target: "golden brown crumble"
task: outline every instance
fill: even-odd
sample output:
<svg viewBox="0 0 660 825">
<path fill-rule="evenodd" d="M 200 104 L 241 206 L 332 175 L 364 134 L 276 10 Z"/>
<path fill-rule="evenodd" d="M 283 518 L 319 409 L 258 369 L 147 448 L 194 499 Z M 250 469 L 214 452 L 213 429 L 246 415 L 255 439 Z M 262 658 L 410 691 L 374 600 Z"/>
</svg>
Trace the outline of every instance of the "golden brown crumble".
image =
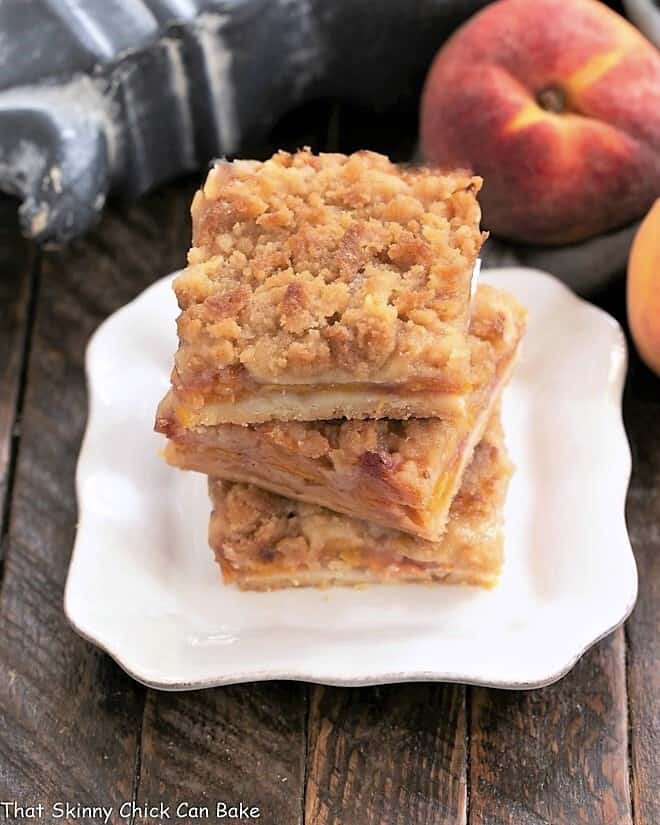
<svg viewBox="0 0 660 825">
<path fill-rule="evenodd" d="M 401 382 L 414 376 L 440 378 L 444 370 L 455 370 L 465 340 L 471 272 L 482 242 L 477 194 L 482 180 L 462 171 L 444 175 L 429 169 L 400 169 L 383 156 L 370 152 L 313 155 L 308 149 L 291 154 L 281 151 L 264 163 L 252 161 L 217 162 L 192 204 L 193 240 L 186 270 L 174 281 L 181 312 L 178 322 L 180 342 L 172 383 L 193 405 L 202 403 L 205 395 L 231 399 L 255 384 L 331 383 L 352 381 Z"/>
</svg>

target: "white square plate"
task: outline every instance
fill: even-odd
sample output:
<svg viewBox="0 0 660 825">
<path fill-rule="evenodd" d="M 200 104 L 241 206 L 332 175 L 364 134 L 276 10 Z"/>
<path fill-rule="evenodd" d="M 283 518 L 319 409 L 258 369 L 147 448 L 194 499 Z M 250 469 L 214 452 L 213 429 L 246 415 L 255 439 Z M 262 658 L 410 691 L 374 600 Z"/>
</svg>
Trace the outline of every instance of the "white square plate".
<svg viewBox="0 0 660 825">
<path fill-rule="evenodd" d="M 626 364 L 625 338 L 615 320 L 576 297 L 556 279 L 538 271 L 517 268 L 485 271 L 481 280 L 509 289 L 529 308 L 529 327 L 522 354 L 504 399 L 503 414 L 508 445 L 517 470 L 511 484 L 506 511 L 506 563 L 500 586 L 492 590 L 444 585 L 375 586 L 367 589 L 293 590 L 249 594 L 223 585 L 207 544 L 208 502 L 204 476 L 170 469 L 159 455 L 164 440 L 152 431 L 156 403 L 166 391 L 176 342 L 175 322 L 177 307 L 168 276 L 105 321 L 93 336 L 86 355 L 91 410 L 77 470 L 79 525 L 65 593 L 65 612 L 76 631 L 108 652 L 137 680 L 162 689 L 184 689 L 275 678 L 353 685 L 419 680 L 456 681 L 513 688 L 538 687 L 561 677 L 590 645 L 621 623 L 634 606 L 638 579 L 623 515 L 631 457 L 619 409 Z"/>
</svg>

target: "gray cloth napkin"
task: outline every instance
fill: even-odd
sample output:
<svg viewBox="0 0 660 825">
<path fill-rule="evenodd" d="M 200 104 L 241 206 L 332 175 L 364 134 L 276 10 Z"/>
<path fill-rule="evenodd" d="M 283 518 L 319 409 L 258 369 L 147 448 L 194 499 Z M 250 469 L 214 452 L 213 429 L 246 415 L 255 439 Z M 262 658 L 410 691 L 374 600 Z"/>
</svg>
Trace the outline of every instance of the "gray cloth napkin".
<svg viewBox="0 0 660 825">
<path fill-rule="evenodd" d="M 483 266 L 489 268 L 503 266 L 518 265 L 541 269 L 557 276 L 580 295 L 588 295 L 599 289 L 606 287 L 625 272 L 630 248 L 639 222 L 616 231 L 590 239 L 581 243 L 557 247 L 522 246 L 494 237 L 489 238 L 482 251 Z"/>
</svg>

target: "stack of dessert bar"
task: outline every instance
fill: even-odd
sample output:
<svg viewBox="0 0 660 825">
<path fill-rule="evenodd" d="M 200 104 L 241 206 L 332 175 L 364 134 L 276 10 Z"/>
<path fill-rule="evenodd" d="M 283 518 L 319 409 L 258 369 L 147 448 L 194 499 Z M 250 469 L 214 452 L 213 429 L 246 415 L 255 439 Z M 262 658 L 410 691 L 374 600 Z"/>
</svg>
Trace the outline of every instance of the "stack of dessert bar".
<svg viewBox="0 0 660 825">
<path fill-rule="evenodd" d="M 186 268 L 173 283 L 181 311 L 171 389 L 158 408 L 156 429 L 168 438 L 165 454 L 170 465 L 207 474 L 213 510 L 208 535 L 225 580 L 248 589 L 412 581 L 493 584 L 502 566 L 502 510 L 511 471 L 499 418 L 499 398 L 512 370 L 525 325 L 525 312 L 510 294 L 486 285 L 472 290 L 472 276 L 483 239 L 477 195 L 482 180 L 466 173 L 397 167 L 384 156 L 369 152 L 315 155 L 307 151 L 279 152 L 266 162 L 218 161 L 192 203 L 193 241 Z"/>
</svg>

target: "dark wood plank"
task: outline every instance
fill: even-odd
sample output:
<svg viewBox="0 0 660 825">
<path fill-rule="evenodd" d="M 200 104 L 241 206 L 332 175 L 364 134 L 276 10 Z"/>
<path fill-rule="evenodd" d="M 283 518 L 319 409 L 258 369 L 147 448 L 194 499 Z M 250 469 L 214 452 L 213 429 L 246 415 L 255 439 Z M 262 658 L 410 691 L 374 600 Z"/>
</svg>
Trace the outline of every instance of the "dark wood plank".
<svg viewBox="0 0 660 825">
<path fill-rule="evenodd" d="M 0 799 L 50 806 L 55 800 L 75 800 L 87 804 L 116 804 L 133 796 L 135 780 L 135 763 L 145 690 L 128 678 L 105 656 L 73 634 L 65 622 L 62 607 L 63 588 L 75 530 L 74 468 L 86 415 L 83 357 L 88 336 L 101 320 L 154 279 L 180 264 L 188 233 L 187 204 L 191 193 L 178 188 L 154 196 L 122 213 L 109 211 L 99 229 L 64 251 L 45 255 L 38 295 L 12 501 L 4 579 L 0 603 L 0 748 L 3 758 L 0 773 Z M 115 812 L 112 822 L 123 822 Z"/>
<path fill-rule="evenodd" d="M 628 525 L 639 571 L 639 592 L 638 603 L 627 625 L 628 653 L 628 685 L 630 720 L 633 807 L 636 825 L 654 825 L 660 821 L 660 633 L 660 412 L 660 379 L 647 370 L 633 354 L 624 408 L 626 425 L 633 452 L 633 470 L 627 508 Z"/>
<path fill-rule="evenodd" d="M 312 689 L 308 735 L 308 756 L 306 800 L 306 825 L 462 825 L 466 820 L 466 738 L 465 689 L 460 686 L 424 684 L 413 684 L 378 688 L 346 689 L 316 687 Z"/>
<path fill-rule="evenodd" d="M 306 687 L 299 684 L 241 686 L 177 695 L 149 692 L 144 715 L 135 796 L 138 806 L 156 797 L 172 807 L 173 817 L 177 802 L 213 806 L 214 802 L 245 803 L 259 807 L 262 812 L 261 821 L 295 825 L 302 817 L 306 706 Z M 173 252 L 165 266 L 158 244 L 149 245 L 151 271 L 162 274 L 181 265 L 189 244 L 187 217 L 192 191 L 184 189 L 172 207 L 185 217 L 185 231 L 167 232 L 168 221 L 156 221 L 163 246 Z M 144 250 L 127 238 L 114 243 L 133 248 L 137 266 L 141 267 Z M 138 210 L 146 232 L 151 232 L 152 215 L 146 210 Z M 154 821 L 138 816 L 135 821 Z"/>
<path fill-rule="evenodd" d="M 211 822 L 221 821 L 222 803 L 229 809 L 245 805 L 242 822 L 247 820 L 250 809 L 257 808 L 251 815 L 257 822 L 293 825 L 302 821 L 305 752 L 306 686 L 294 683 L 272 683 L 235 686 L 193 693 L 159 694 L 150 691 L 145 712 L 139 790 L 136 803 L 142 807 L 150 800 L 158 799 L 171 806 L 170 815 L 175 819 L 179 803 L 195 808 L 196 821 Z M 135 822 L 152 825 L 153 819 L 141 814 Z"/>
<path fill-rule="evenodd" d="M 628 825 L 632 822 L 628 779 L 624 635 L 621 629 L 587 653 L 566 677 L 550 687 L 528 692 L 508 692 L 476 688 L 471 691 L 470 825 Z"/>
<path fill-rule="evenodd" d="M 7 489 L 12 469 L 14 430 L 17 418 L 22 376 L 27 345 L 30 300 L 37 255 L 35 246 L 20 236 L 17 215 L 18 201 L 5 196 L 0 196 L 0 533 L 5 529 L 4 520 Z M 0 560 L 2 557 L 2 549 L 0 545 Z"/>
</svg>

